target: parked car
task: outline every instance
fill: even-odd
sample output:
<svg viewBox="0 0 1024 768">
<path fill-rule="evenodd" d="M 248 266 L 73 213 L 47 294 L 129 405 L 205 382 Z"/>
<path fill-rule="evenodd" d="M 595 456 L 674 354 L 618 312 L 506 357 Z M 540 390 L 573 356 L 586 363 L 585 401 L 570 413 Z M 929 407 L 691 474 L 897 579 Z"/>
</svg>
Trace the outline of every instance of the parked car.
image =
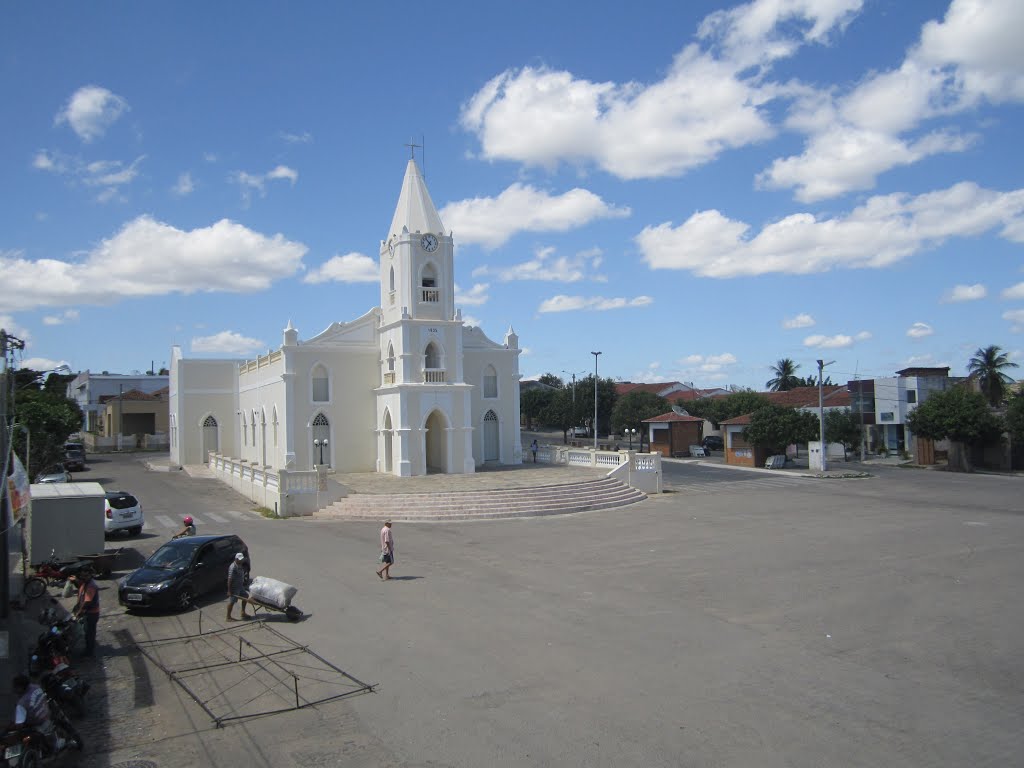
<svg viewBox="0 0 1024 768">
<path fill-rule="evenodd" d="M 85 445 L 81 442 L 71 441 L 64 444 L 64 448 L 65 452 L 72 451 L 80 451 L 84 457 L 86 452 Z"/>
<path fill-rule="evenodd" d="M 141 503 L 131 494 L 124 491 L 111 491 L 105 493 L 105 511 L 104 528 L 107 535 L 123 531 L 133 536 L 140 534 L 144 525 L 144 516 Z"/>
<path fill-rule="evenodd" d="M 588 435 L 588 429 L 585 427 L 580 426 L 576 427 L 573 427 L 570 434 L 574 437 L 584 437 Z"/>
<path fill-rule="evenodd" d="M 79 449 L 66 448 L 63 463 L 64 468 L 68 471 L 81 471 L 85 470 L 85 452 Z"/>
<path fill-rule="evenodd" d="M 118 599 L 120 604 L 129 610 L 154 608 L 186 610 L 192 607 L 195 598 L 208 593 L 225 589 L 228 568 L 239 551 L 248 556 L 248 548 L 239 536 L 227 534 L 184 537 L 168 541 L 149 557 L 142 566 L 121 579 L 118 585 Z"/>
<path fill-rule="evenodd" d="M 35 483 L 69 483 L 73 481 L 70 473 L 64 466 L 54 466 L 39 474 L 35 479 Z"/>
<path fill-rule="evenodd" d="M 706 451 L 717 450 L 724 450 L 724 442 L 722 436 L 712 435 L 708 435 L 703 438 L 702 445 Z"/>
</svg>

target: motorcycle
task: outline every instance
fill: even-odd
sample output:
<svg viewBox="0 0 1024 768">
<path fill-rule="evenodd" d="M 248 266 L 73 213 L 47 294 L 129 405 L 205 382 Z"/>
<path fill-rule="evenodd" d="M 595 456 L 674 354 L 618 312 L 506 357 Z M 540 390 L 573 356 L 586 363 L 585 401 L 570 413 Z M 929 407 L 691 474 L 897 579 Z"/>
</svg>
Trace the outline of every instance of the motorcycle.
<svg viewBox="0 0 1024 768">
<path fill-rule="evenodd" d="M 35 572 L 26 579 L 23 590 L 26 597 L 32 599 L 42 596 L 46 591 L 48 587 L 63 587 L 69 576 L 77 574 L 83 566 L 88 564 L 87 560 L 61 564 L 56 558 L 54 549 L 49 558 L 45 561 L 33 566 Z"/>
<path fill-rule="evenodd" d="M 51 700 L 57 702 L 68 710 L 74 717 L 81 717 L 85 711 L 84 699 L 91 685 L 77 676 L 71 668 L 68 656 L 68 644 L 54 626 L 50 631 L 41 635 L 29 659 L 29 675 L 41 675 L 40 682 L 43 689 Z"/>
<path fill-rule="evenodd" d="M 82 751 L 84 742 L 59 705 L 51 699 L 48 702 L 53 733 L 47 733 L 37 728 L 25 725 L 8 729 L 0 740 L 4 746 L 3 765 L 9 768 L 32 768 L 67 751 Z"/>
</svg>

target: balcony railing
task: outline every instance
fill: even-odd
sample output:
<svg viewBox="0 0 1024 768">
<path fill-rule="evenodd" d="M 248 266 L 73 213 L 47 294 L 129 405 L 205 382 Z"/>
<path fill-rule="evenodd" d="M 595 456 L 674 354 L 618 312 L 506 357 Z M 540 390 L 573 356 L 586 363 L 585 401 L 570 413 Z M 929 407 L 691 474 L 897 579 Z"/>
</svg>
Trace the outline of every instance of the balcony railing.
<svg viewBox="0 0 1024 768">
<path fill-rule="evenodd" d="M 439 300 L 439 289 L 428 289 L 424 288 L 421 292 L 421 301 L 427 303 L 437 303 Z"/>
<path fill-rule="evenodd" d="M 385 372 L 383 379 L 385 385 L 391 385 L 395 383 L 395 372 Z"/>
<path fill-rule="evenodd" d="M 446 371 L 442 369 L 424 369 L 423 374 L 423 379 L 424 383 L 446 383 Z"/>
</svg>

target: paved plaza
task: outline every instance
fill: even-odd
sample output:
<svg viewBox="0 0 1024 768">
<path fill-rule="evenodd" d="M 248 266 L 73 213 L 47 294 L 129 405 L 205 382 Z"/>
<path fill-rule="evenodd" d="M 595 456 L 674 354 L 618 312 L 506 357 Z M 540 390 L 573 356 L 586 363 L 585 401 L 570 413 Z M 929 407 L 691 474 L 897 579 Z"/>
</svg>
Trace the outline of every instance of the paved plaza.
<svg viewBox="0 0 1024 768">
<path fill-rule="evenodd" d="M 300 586 L 296 601 L 309 615 L 302 623 L 273 626 L 376 689 L 352 698 L 216 729 L 194 702 L 132 650 L 132 642 L 194 632 L 200 614 L 130 617 L 117 608 L 112 582 L 105 582 L 101 638 L 106 657 L 90 671 L 97 683 L 98 711 L 86 721 L 94 735 L 82 765 L 225 766 L 646 766 L 1007 766 L 1021 763 L 1024 618 L 1013 606 L 1024 575 L 1024 517 L 1019 500 L 1021 479 L 880 468 L 861 480 L 825 480 L 682 465 L 673 470 L 671 492 L 621 510 L 532 519 L 396 526 L 397 561 L 389 584 L 374 576 L 377 525 L 331 521 L 262 519 L 241 498 L 209 479 L 146 471 L 138 459 L 123 457 L 91 468 L 139 495 L 151 515 L 219 515 L 247 541 L 256 572 Z M 223 622 L 223 602 L 215 598 L 200 607 L 207 628 Z M 164 539 L 155 534 L 133 544 L 143 554 Z"/>
</svg>

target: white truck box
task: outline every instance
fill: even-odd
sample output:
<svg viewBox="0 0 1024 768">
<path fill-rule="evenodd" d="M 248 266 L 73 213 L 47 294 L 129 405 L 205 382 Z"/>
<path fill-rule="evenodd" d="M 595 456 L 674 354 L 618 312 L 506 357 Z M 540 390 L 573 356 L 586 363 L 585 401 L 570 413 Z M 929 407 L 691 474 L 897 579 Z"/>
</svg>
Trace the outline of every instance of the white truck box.
<svg viewBox="0 0 1024 768">
<path fill-rule="evenodd" d="M 104 518 L 105 514 L 104 490 L 100 484 L 93 482 L 32 484 L 30 489 L 31 499 L 31 508 L 27 518 L 27 545 L 30 564 L 36 564 L 48 558 L 53 550 L 60 561 L 69 561 L 80 555 L 102 554 L 105 550 Z"/>
</svg>

